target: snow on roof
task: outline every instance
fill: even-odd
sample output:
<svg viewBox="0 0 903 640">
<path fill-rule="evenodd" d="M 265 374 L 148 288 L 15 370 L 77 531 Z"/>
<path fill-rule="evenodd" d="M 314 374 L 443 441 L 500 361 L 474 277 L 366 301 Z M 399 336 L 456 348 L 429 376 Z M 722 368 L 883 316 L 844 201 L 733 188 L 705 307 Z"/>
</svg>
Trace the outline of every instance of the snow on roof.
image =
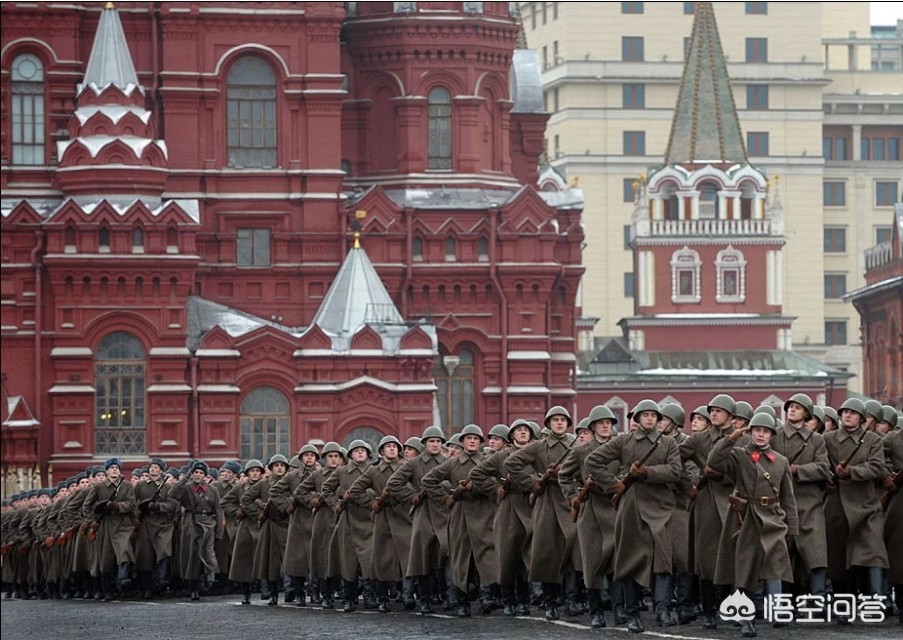
<svg viewBox="0 0 903 640">
<path fill-rule="evenodd" d="M 825 377 L 829 374 L 824 371 L 812 371 L 808 372 L 792 369 L 769 370 L 764 369 L 676 369 L 654 368 L 656 369 L 645 369 L 634 372 L 640 375 L 708 376 L 717 376 L 728 377 L 732 376 L 751 377 L 796 376 L 808 376 Z"/>
<path fill-rule="evenodd" d="M 168 158 L 168 150 L 165 144 L 162 140 L 153 140 L 148 138 L 128 135 L 113 136 L 103 135 L 98 135 L 94 136 L 81 136 L 71 140 L 58 141 L 58 153 L 61 158 L 68 147 L 77 141 L 84 145 L 88 150 L 92 158 L 96 158 L 102 149 L 108 145 L 118 140 L 130 147 L 135 154 L 136 157 L 140 157 L 146 147 L 152 144 L 156 145 L 163 152 L 164 156 Z"/>
<path fill-rule="evenodd" d="M 385 189 L 386 195 L 402 207 L 412 207 L 422 209 L 484 209 L 494 206 L 502 206 L 513 198 L 519 190 L 503 189 L 487 189 L 463 187 L 443 187 L 433 188 L 403 189 Z"/>
<path fill-rule="evenodd" d="M 118 105 L 88 105 L 77 108 L 74 114 L 82 126 L 93 116 L 98 112 L 104 114 L 116 125 L 127 113 L 134 113 L 145 125 L 150 121 L 151 113 L 149 110 L 133 105 L 126 106 Z"/>
</svg>

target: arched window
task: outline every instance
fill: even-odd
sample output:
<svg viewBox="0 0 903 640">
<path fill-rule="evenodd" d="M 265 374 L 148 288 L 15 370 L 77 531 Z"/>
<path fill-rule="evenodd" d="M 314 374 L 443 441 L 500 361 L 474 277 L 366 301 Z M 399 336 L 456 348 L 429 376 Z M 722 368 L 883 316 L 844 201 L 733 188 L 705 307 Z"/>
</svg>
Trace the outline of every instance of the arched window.
<svg viewBox="0 0 903 640">
<path fill-rule="evenodd" d="M 33 54 L 27 53 L 16 57 L 13 62 L 11 71 L 12 151 L 12 164 L 17 165 L 43 165 L 45 161 L 45 122 L 44 99 L 44 69 L 41 60 Z"/>
<path fill-rule="evenodd" d="M 618 420 L 615 426 L 615 430 L 619 433 L 624 433 L 629 431 L 629 424 L 626 415 L 629 410 L 629 406 L 627 402 L 617 396 L 614 396 L 604 403 L 604 406 L 608 407 L 616 417 Z"/>
<path fill-rule="evenodd" d="M 743 253 L 730 246 L 719 252 L 716 257 L 716 301 L 720 303 L 736 303 L 745 301 L 745 272 L 746 262 Z"/>
<path fill-rule="evenodd" d="M 343 440 L 342 446 L 347 448 L 352 441 L 359 439 L 371 445 L 374 458 L 377 454 L 378 445 L 384 434 L 373 426 L 361 426 L 355 428 L 349 432 Z"/>
<path fill-rule="evenodd" d="M 236 168 L 270 168 L 276 166 L 276 78 L 270 65 L 261 58 L 254 56 L 245 56 L 236 61 L 229 71 L 227 82 L 228 166 Z"/>
<path fill-rule="evenodd" d="M 718 193 L 719 189 L 717 184 L 711 181 L 705 181 L 699 187 L 699 218 L 704 219 L 715 219 L 719 217 L 718 206 Z"/>
<path fill-rule="evenodd" d="M 701 277 L 701 262 L 698 252 L 685 247 L 673 254 L 671 262 L 672 272 L 672 303 L 698 303 L 701 299 L 700 281 Z"/>
<path fill-rule="evenodd" d="M 271 456 L 278 453 L 289 454 L 291 450 L 289 439 L 289 404 L 283 393 L 272 387 L 264 386 L 256 389 L 247 395 L 241 405 L 240 413 L 241 437 L 241 457 L 245 459 L 256 458 L 265 463 Z"/>
<path fill-rule="evenodd" d="M 140 226 L 138 226 L 133 229 L 132 236 L 132 249 L 133 253 L 144 253 L 144 229 Z"/>
<path fill-rule="evenodd" d="M 64 232 L 64 253 L 76 253 L 77 249 L 76 244 L 77 240 L 76 229 L 72 222 L 66 225 Z"/>
<path fill-rule="evenodd" d="M 412 240 L 412 257 L 414 261 L 423 261 L 423 241 L 419 236 L 415 236 Z"/>
<path fill-rule="evenodd" d="M 98 242 L 99 252 L 104 253 L 108 253 L 110 250 L 110 229 L 106 226 L 101 226 L 98 233 Z"/>
<path fill-rule="evenodd" d="M 474 353 L 467 349 L 461 349 L 457 355 L 439 355 L 433 365 L 433 377 L 437 387 L 436 397 L 442 428 L 449 434 L 474 421 Z"/>
<path fill-rule="evenodd" d="M 480 236 L 478 240 L 477 254 L 479 262 L 488 262 L 489 258 L 489 244 L 487 238 L 484 236 Z"/>
<path fill-rule="evenodd" d="M 428 169 L 451 169 L 451 95 L 445 88 L 437 87 L 431 90 L 428 95 Z"/>
<path fill-rule="evenodd" d="M 456 261 L 456 242 L 454 237 L 449 236 L 445 240 L 445 260 L 449 262 Z"/>
<path fill-rule="evenodd" d="M 97 350 L 95 361 L 95 452 L 100 455 L 129 455 L 145 453 L 146 425 L 145 350 L 140 341 L 129 332 L 117 331 L 104 336 Z"/>
<path fill-rule="evenodd" d="M 170 225 L 166 231 L 166 252 L 170 254 L 177 253 L 179 249 L 178 244 L 178 230 L 174 225 Z"/>
</svg>

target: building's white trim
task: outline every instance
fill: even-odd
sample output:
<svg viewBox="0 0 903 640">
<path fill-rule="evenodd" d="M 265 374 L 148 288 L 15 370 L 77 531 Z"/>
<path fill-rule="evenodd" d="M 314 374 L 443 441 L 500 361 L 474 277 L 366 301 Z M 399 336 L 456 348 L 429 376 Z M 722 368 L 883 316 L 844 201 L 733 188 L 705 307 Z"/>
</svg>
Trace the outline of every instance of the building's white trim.
<svg viewBox="0 0 903 640">
<path fill-rule="evenodd" d="M 154 347 L 150 349 L 149 354 L 152 357 L 190 356 L 191 354 L 187 348 L 183 347 Z"/>
<path fill-rule="evenodd" d="M 51 358 L 74 357 L 91 357 L 94 355 L 92 350 L 88 347 L 56 347 L 51 350 Z"/>
<path fill-rule="evenodd" d="M 176 383 L 172 384 L 160 383 L 151 385 L 147 389 L 147 393 L 177 393 L 190 392 L 191 388 L 189 385 Z"/>
<path fill-rule="evenodd" d="M 47 392 L 50 394 L 65 394 L 88 393 L 95 393 L 96 389 L 92 385 L 80 384 L 76 385 L 72 384 L 56 384 Z"/>
<path fill-rule="evenodd" d="M 199 357 L 222 358 L 226 358 L 241 357 L 241 352 L 234 349 L 197 349 L 195 355 Z"/>
<path fill-rule="evenodd" d="M 295 393 L 313 393 L 336 392 L 342 391 L 366 384 L 370 384 L 379 388 L 392 392 L 433 392 L 438 389 L 433 383 L 392 383 L 379 380 L 370 376 L 361 376 L 352 380 L 340 383 L 313 383 L 296 386 L 294 390 Z"/>
<path fill-rule="evenodd" d="M 198 384 L 198 392 L 205 393 L 240 393 L 241 389 L 237 386 L 232 384 Z"/>
</svg>

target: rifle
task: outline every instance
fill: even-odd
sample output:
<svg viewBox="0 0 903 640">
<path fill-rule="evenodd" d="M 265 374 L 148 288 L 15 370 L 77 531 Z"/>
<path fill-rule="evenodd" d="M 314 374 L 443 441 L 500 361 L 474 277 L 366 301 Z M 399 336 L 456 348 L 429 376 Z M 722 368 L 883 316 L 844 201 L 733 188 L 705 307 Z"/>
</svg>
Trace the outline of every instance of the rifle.
<svg viewBox="0 0 903 640">
<path fill-rule="evenodd" d="M 871 427 L 864 429 L 863 435 L 860 438 L 851 454 L 844 460 L 841 460 L 838 464 L 839 467 L 846 469 L 862 445 L 868 432 L 870 431 Z M 833 469 L 828 471 L 826 478 L 826 484 L 825 489 L 827 493 L 832 494 L 836 492 L 837 488 L 837 476 Z"/>
<path fill-rule="evenodd" d="M 903 482 L 903 470 L 896 473 L 893 477 L 892 486 L 885 489 L 880 496 L 880 501 L 883 511 L 887 511 L 889 507 L 891 499 L 894 493 L 896 493 Z"/>
<path fill-rule="evenodd" d="M 468 479 L 460 479 L 458 484 L 449 496 L 446 501 L 448 507 L 452 508 L 455 503 L 463 499 L 464 494 L 472 489 L 473 483 Z"/>
<path fill-rule="evenodd" d="M 262 508 L 260 513 L 257 519 L 258 523 L 258 527 L 261 527 L 263 522 L 268 519 L 269 515 L 268 512 L 270 507 L 272 503 L 272 499 L 268 498 L 266 502 Z"/>
<path fill-rule="evenodd" d="M 378 498 L 373 503 L 371 507 L 371 515 L 370 513 L 371 520 L 375 520 L 376 516 L 381 512 L 391 497 L 387 488 L 384 487 Z"/>
<path fill-rule="evenodd" d="M 528 501 L 531 506 L 535 503 L 536 498 L 543 493 L 546 486 L 554 473 L 556 473 L 561 464 L 570 452 L 577 440 L 575 439 L 566 449 L 560 458 L 543 473 L 531 489 Z"/>
<path fill-rule="evenodd" d="M 581 505 L 587 500 L 592 487 L 595 483 L 591 475 L 588 475 L 576 497 L 572 503 L 572 507 L 570 513 L 573 522 L 577 522 L 581 508 Z"/>
<path fill-rule="evenodd" d="M 312 515 L 316 515 L 316 514 L 321 508 L 324 502 L 322 493 L 316 493 L 312 499 L 311 502 L 313 506 L 311 508 Z"/>
<path fill-rule="evenodd" d="M 150 504 L 157 501 L 159 497 L 160 492 L 162 488 L 165 484 L 165 482 L 161 482 L 152 497 L 148 499 L 145 499 L 138 503 L 138 509 L 141 515 L 146 515 L 150 508 Z"/>
<path fill-rule="evenodd" d="M 615 510 L 617 510 L 621 499 L 624 493 L 633 485 L 636 480 L 635 476 L 628 474 L 621 482 L 625 489 L 620 493 L 615 493 L 612 497 L 612 505 Z M 633 464 L 637 467 L 642 467 L 656 449 L 661 439 L 662 435 L 660 434 L 656 439 L 652 446 L 642 458 Z"/>
<path fill-rule="evenodd" d="M 412 500 L 412 505 L 409 511 L 409 517 L 413 517 L 413 516 L 419 505 L 427 499 L 427 494 L 425 490 L 422 490 L 416 494 Z"/>
<path fill-rule="evenodd" d="M 497 490 L 497 495 L 500 500 L 504 500 L 510 490 L 511 482 L 512 482 L 510 474 L 508 474 L 500 480 L 500 484 Z"/>
</svg>

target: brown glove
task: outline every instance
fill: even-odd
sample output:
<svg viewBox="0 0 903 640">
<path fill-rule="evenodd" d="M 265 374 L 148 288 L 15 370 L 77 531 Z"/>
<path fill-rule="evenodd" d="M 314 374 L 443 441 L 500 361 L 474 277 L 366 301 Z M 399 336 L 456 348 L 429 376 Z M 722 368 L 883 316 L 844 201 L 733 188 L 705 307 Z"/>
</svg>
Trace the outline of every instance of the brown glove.
<svg viewBox="0 0 903 640">
<path fill-rule="evenodd" d="M 895 485 L 894 476 L 888 475 L 883 478 L 882 482 L 883 488 L 889 491 L 894 492 L 899 488 Z"/>
<path fill-rule="evenodd" d="M 849 466 L 842 465 L 838 463 L 835 468 L 835 473 L 838 478 L 842 478 L 846 479 L 851 477 L 851 473 L 849 467 Z"/>
<path fill-rule="evenodd" d="M 627 488 L 624 483 L 619 481 L 611 487 L 611 490 L 614 494 L 619 495 L 623 494 Z"/>
<path fill-rule="evenodd" d="M 294 512 L 296 508 L 294 503 L 291 503 L 286 507 L 285 512 L 288 515 L 292 515 Z"/>
<path fill-rule="evenodd" d="M 633 462 L 631 466 L 629 472 L 632 477 L 639 478 L 646 477 L 648 474 L 647 468 L 644 466 L 637 466 L 637 462 Z"/>
</svg>

